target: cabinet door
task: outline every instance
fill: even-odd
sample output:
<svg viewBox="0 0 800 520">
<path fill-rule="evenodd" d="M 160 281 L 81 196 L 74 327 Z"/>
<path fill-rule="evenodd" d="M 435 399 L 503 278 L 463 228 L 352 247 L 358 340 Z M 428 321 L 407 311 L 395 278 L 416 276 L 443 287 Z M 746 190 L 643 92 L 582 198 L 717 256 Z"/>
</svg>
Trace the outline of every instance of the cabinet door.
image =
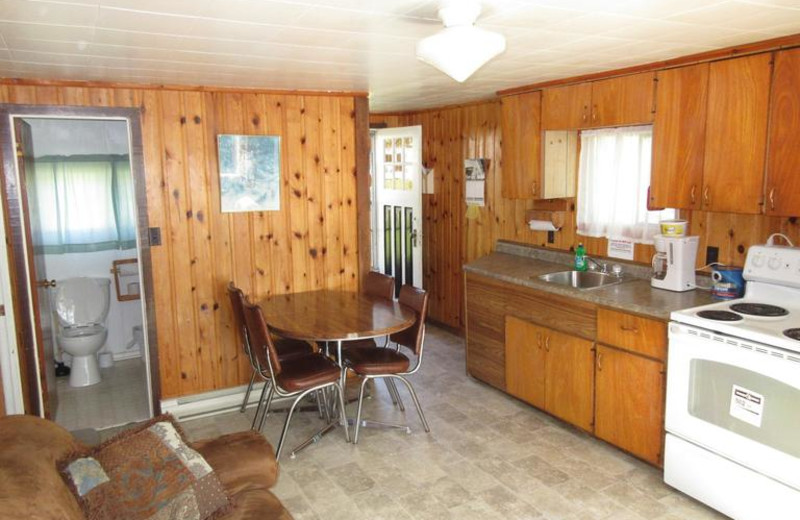
<svg viewBox="0 0 800 520">
<path fill-rule="evenodd" d="M 501 100 L 502 151 L 502 194 L 504 198 L 521 199 L 529 199 L 538 198 L 540 193 L 541 149 L 540 121 L 541 117 L 541 91 L 505 97 Z"/>
<path fill-rule="evenodd" d="M 800 215 L 800 86 L 800 48 L 776 53 L 772 92 L 770 123 L 770 139 L 767 166 L 767 189 L 766 212 L 771 215 L 794 216 Z"/>
<path fill-rule="evenodd" d="M 546 403 L 545 409 L 554 415 L 587 431 L 592 431 L 594 405 L 593 401 L 594 383 L 594 355 L 593 342 L 567 334 L 545 329 L 546 334 L 544 344 L 547 355 L 546 366 L 546 387 L 545 391 Z"/>
<path fill-rule="evenodd" d="M 758 214 L 761 209 L 763 194 L 764 169 L 767 134 L 767 124 L 772 54 L 767 53 L 710 63 L 706 138 L 703 180 L 703 209 L 718 212 Z"/>
<path fill-rule="evenodd" d="M 700 205 L 702 186 L 706 125 L 706 108 L 709 64 L 696 65 L 657 72 L 656 110 L 653 131 L 653 143 L 650 194 L 650 206 L 689 209 L 698 209 Z"/>
<path fill-rule="evenodd" d="M 574 130 L 552 130 L 544 132 L 543 143 L 543 176 L 542 199 L 568 198 L 575 197 L 578 156 L 577 144 L 578 140 L 578 132 Z"/>
<path fill-rule="evenodd" d="M 487 284 L 485 280 L 470 273 L 466 274 L 466 362 L 468 374 L 501 390 L 506 390 L 505 371 L 504 320 L 504 307 L 509 298 L 509 294 L 492 285 Z"/>
<path fill-rule="evenodd" d="M 549 88 L 542 91 L 542 130 L 561 130 L 581 128 L 589 124 L 591 99 L 591 84 L 587 82 L 569 86 Z"/>
<path fill-rule="evenodd" d="M 655 85 L 654 81 L 655 72 L 642 73 L 592 82 L 592 102 L 591 119 L 588 125 L 594 127 L 646 124 L 653 121 L 653 98 Z"/>
<path fill-rule="evenodd" d="M 661 466 L 662 461 L 662 447 L 664 432 L 664 367 L 663 363 L 598 344 L 596 368 L 596 392 L 595 435 L 600 438 L 629 452 L 653 464 Z"/>
<path fill-rule="evenodd" d="M 508 393 L 540 408 L 545 409 L 545 360 L 544 339 L 546 329 L 511 316 L 507 316 L 505 331 L 506 359 L 506 389 Z"/>
</svg>

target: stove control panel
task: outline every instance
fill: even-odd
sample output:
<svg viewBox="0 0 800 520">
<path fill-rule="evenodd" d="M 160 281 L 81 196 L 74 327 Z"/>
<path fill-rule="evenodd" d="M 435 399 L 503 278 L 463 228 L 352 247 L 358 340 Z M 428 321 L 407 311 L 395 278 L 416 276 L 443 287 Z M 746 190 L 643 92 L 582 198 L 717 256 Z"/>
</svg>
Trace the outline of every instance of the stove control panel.
<svg viewBox="0 0 800 520">
<path fill-rule="evenodd" d="M 749 247 L 743 274 L 745 279 L 749 281 L 757 281 L 771 283 L 791 287 L 800 288 L 800 247 L 770 246 L 758 245 Z"/>
</svg>

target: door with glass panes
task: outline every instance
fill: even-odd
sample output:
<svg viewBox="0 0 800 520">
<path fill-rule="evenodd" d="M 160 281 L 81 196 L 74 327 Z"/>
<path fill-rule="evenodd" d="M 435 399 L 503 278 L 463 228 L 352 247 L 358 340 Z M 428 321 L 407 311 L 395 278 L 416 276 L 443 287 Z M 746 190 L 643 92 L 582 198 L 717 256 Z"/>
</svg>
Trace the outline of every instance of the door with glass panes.
<svg viewBox="0 0 800 520">
<path fill-rule="evenodd" d="M 422 288 L 421 186 L 422 182 L 421 163 L 421 126 L 377 130 L 374 135 L 374 161 L 373 184 L 374 191 L 373 218 L 374 251 L 373 268 L 395 278 L 396 295 L 404 283 Z"/>
</svg>

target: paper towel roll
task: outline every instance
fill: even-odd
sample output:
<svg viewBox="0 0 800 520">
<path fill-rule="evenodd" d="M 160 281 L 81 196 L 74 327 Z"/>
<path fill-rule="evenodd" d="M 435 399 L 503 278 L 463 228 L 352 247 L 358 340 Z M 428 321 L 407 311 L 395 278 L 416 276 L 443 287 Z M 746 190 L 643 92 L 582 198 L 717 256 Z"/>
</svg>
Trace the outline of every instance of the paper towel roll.
<svg viewBox="0 0 800 520">
<path fill-rule="evenodd" d="M 545 220 L 530 220 L 528 223 L 531 230 L 538 231 L 558 231 L 559 227 L 558 229 L 551 221 Z"/>
</svg>

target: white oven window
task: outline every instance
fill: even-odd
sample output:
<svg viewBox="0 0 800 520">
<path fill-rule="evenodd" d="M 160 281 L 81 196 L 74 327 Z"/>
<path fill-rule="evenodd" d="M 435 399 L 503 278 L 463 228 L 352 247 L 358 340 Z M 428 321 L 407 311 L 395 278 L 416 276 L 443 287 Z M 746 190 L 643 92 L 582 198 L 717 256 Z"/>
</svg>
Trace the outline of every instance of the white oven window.
<svg viewBox="0 0 800 520">
<path fill-rule="evenodd" d="M 688 413 L 697 418 L 800 459 L 800 443 L 796 442 L 800 431 L 800 390 L 763 374 L 740 367 L 708 359 L 691 359 L 690 364 L 690 374 L 688 404 Z"/>
</svg>

